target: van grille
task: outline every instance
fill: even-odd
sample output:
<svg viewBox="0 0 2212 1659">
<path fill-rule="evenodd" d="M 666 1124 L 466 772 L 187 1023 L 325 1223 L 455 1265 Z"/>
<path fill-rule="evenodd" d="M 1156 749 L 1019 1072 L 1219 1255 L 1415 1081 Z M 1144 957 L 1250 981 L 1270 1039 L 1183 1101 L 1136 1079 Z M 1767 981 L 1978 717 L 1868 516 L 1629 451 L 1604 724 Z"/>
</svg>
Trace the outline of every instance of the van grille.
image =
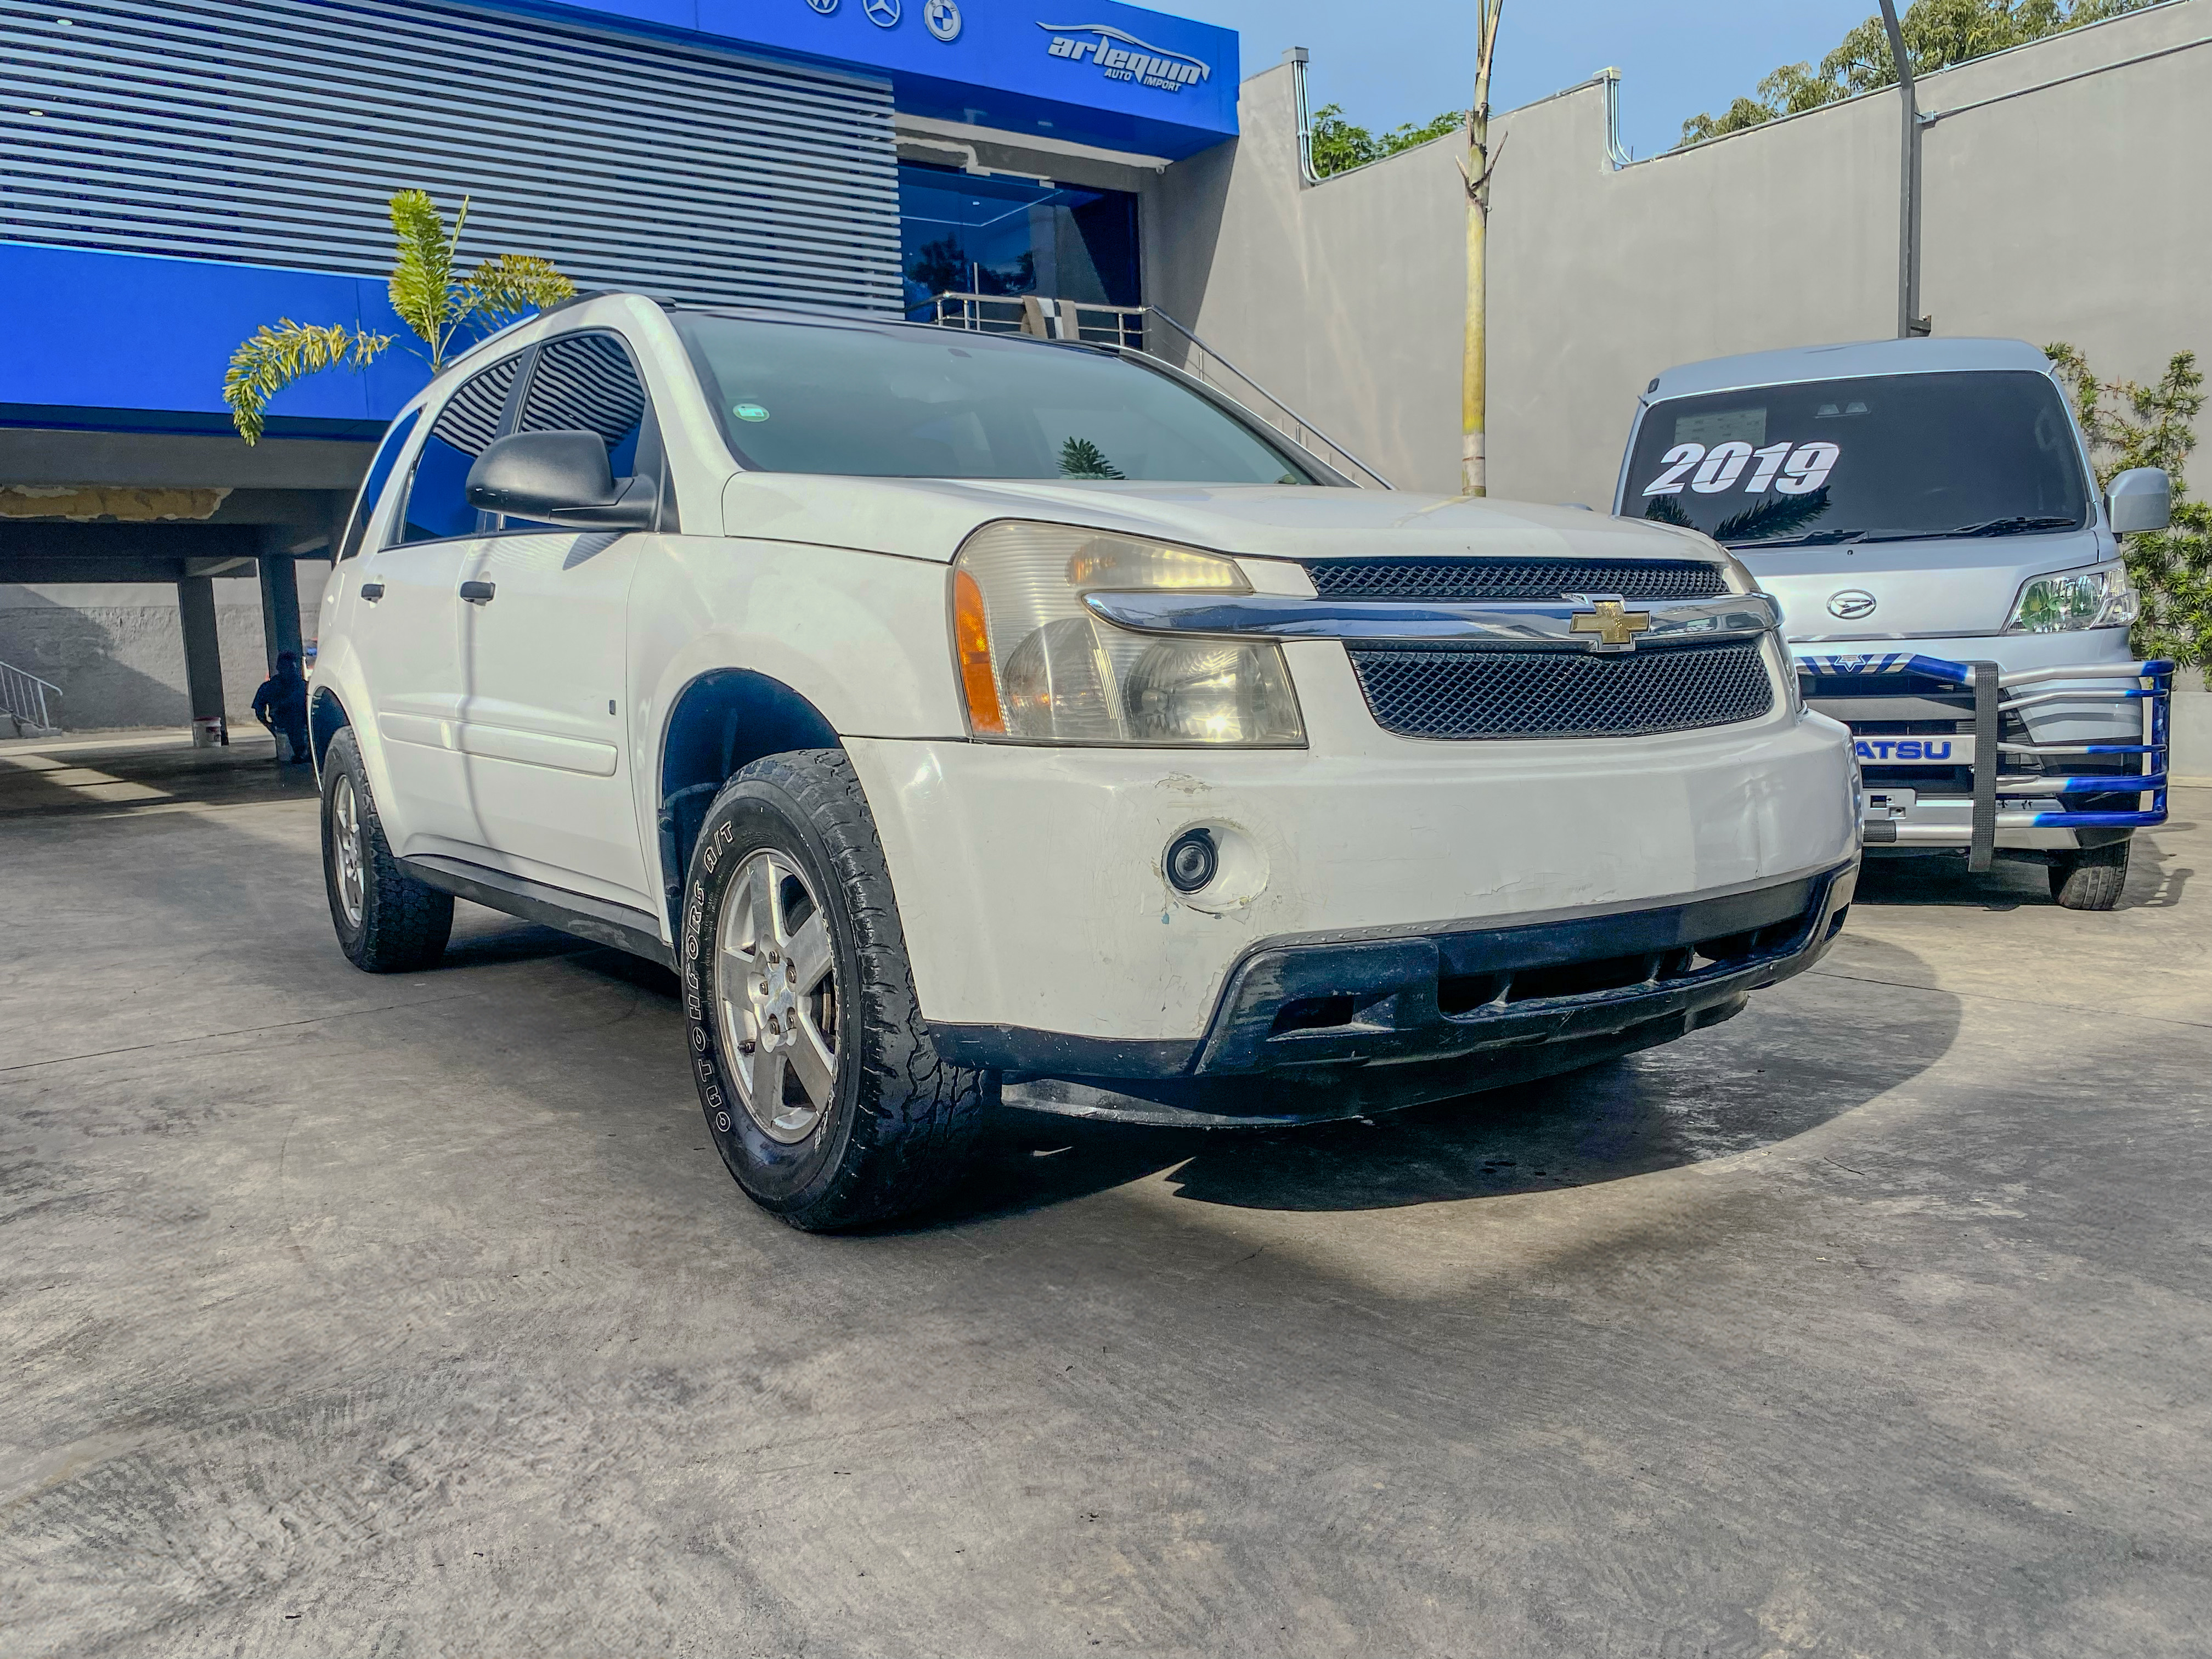
<svg viewBox="0 0 2212 1659">
<path fill-rule="evenodd" d="M 1729 724 L 1762 717 L 1774 706 L 1771 683 L 1757 643 L 1646 649 L 1616 655 L 1431 647 L 1350 646 L 1347 651 L 1375 720 L 1387 731 L 1410 737 L 1455 739 L 1642 736 Z"/>
<path fill-rule="evenodd" d="M 1680 599 L 1723 596 L 1729 591 L 1722 567 L 1700 560 L 1605 561 L 1433 557 L 1413 559 L 1322 559 L 1304 562 L 1317 593 L 1323 598 L 1417 601 L 1547 600 L 1577 592 L 1618 595 L 1630 599 Z"/>
</svg>

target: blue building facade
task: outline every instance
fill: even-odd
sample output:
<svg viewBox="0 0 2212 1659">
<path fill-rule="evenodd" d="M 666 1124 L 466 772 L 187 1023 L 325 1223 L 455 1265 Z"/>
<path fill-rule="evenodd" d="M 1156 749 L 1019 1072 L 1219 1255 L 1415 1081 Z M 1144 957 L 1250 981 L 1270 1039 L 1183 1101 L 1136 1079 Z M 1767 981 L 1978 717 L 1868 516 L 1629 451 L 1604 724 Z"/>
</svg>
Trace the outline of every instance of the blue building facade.
<svg viewBox="0 0 2212 1659">
<path fill-rule="evenodd" d="M 0 0 L 0 304 L 11 324 L 0 344 L 0 658 L 57 685 L 71 726 L 218 722 L 251 695 L 262 653 L 304 647 L 299 617 L 332 539 L 383 425 L 429 372 L 386 298 L 392 194 L 422 188 L 450 216 L 467 203 L 461 263 L 509 252 L 548 257 L 582 289 L 640 290 L 671 302 L 928 313 L 941 292 L 1134 306 L 1144 299 L 1139 188 L 1159 170 L 1234 137 L 1239 68 L 1235 33 L 1114 0 Z M 364 372 L 327 370 L 277 395 L 258 446 L 236 438 L 220 392 L 230 355 L 258 326 L 287 319 L 390 334 L 394 345 Z M 182 659 L 130 657 L 129 640 L 182 641 Z M 83 609 L 139 605 L 132 625 L 102 629 Z"/>
<path fill-rule="evenodd" d="M 0 424 L 117 431 L 222 431 L 222 368 L 236 343 L 262 321 L 341 322 L 406 337 L 382 295 L 390 249 L 383 203 L 398 187 L 428 188 L 448 210 L 471 201 L 462 253 L 542 252 L 586 287 L 635 287 L 675 301 L 902 309 L 945 288 L 1134 305 L 1141 296 L 1135 201 L 1125 193 L 899 159 L 902 123 L 1156 164 L 1188 156 L 1234 136 L 1238 62 L 1234 33 L 1106 0 L 607 0 L 586 6 L 405 0 L 112 0 L 96 8 L 0 0 L 10 52 L 0 67 L 0 128 L 15 128 L 0 228 L 0 304 L 46 323 L 0 361 Z M 270 409 L 272 436 L 363 437 L 422 381 L 420 362 L 398 349 L 366 374 L 327 374 L 280 396 Z"/>
</svg>

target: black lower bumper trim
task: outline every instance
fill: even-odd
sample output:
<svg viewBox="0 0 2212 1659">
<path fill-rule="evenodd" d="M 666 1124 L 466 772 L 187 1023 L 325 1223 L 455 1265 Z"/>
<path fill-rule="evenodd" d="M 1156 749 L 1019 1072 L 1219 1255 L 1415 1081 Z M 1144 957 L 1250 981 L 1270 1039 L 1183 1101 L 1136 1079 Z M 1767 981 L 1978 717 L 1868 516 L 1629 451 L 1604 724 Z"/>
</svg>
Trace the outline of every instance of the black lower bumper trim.
<svg viewBox="0 0 2212 1659">
<path fill-rule="evenodd" d="M 1249 950 L 1232 969 L 1206 1033 L 1200 1041 L 1115 1041 L 1003 1026 L 932 1024 L 939 1052 L 957 1063 L 1002 1072 L 1015 1085 L 1042 1077 L 1107 1086 L 1188 1110 L 1198 1108 L 1188 1091 L 1266 1076 L 1271 1085 L 1307 1080 L 1340 1089 L 1354 1073 L 1405 1068 L 1540 1045 L 1589 1043 L 1632 1030 L 1690 1030 L 1712 1010 L 1740 1007 L 1745 995 L 1809 968 L 1832 935 L 1850 898 L 1856 861 L 1817 874 L 1711 897 L 1501 928 L 1455 928 L 1275 939 Z"/>
</svg>

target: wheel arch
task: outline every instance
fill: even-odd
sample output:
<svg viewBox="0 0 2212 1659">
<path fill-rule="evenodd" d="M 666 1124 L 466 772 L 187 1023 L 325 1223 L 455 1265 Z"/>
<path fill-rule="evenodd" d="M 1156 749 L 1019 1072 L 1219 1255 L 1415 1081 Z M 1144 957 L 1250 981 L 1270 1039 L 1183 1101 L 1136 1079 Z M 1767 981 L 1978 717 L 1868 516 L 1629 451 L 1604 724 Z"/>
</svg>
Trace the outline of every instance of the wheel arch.
<svg viewBox="0 0 2212 1659">
<path fill-rule="evenodd" d="M 338 731 L 351 725 L 349 714 L 336 690 L 320 686 L 311 692 L 309 716 L 311 749 L 317 778 L 320 778 L 328 746 Z"/>
<path fill-rule="evenodd" d="M 678 929 L 686 871 L 701 823 L 720 787 L 741 768 L 768 755 L 799 749 L 842 749 L 842 740 L 830 721 L 811 701 L 781 680 L 750 670 L 723 667 L 693 677 L 674 698 L 659 745 L 656 793 L 657 842 L 665 905 L 672 929 Z"/>
</svg>

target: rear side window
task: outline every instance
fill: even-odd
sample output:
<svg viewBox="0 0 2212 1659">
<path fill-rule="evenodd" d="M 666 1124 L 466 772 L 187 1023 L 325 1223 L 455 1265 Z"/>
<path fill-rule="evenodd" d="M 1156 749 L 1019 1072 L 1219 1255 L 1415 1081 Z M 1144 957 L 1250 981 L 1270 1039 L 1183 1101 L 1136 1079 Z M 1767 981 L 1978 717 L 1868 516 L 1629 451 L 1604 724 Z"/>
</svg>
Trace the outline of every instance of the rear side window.
<svg viewBox="0 0 2212 1659">
<path fill-rule="evenodd" d="M 472 535 L 478 526 L 477 511 L 465 501 L 465 478 L 477 457 L 495 440 L 520 360 L 518 356 L 496 363 L 464 382 L 446 403 L 418 453 L 410 479 L 400 541 L 409 543 Z"/>
<path fill-rule="evenodd" d="M 607 444 L 611 473 L 617 479 L 634 474 L 648 401 L 626 349 L 617 338 L 603 333 L 566 336 L 545 343 L 539 351 L 517 431 L 587 430 L 597 433 Z"/>
<path fill-rule="evenodd" d="M 398 456 L 422 414 L 419 408 L 410 410 L 390 427 L 374 454 L 341 541 L 337 556 L 340 561 L 352 557 L 361 550 L 366 528 L 389 481 Z"/>
</svg>

